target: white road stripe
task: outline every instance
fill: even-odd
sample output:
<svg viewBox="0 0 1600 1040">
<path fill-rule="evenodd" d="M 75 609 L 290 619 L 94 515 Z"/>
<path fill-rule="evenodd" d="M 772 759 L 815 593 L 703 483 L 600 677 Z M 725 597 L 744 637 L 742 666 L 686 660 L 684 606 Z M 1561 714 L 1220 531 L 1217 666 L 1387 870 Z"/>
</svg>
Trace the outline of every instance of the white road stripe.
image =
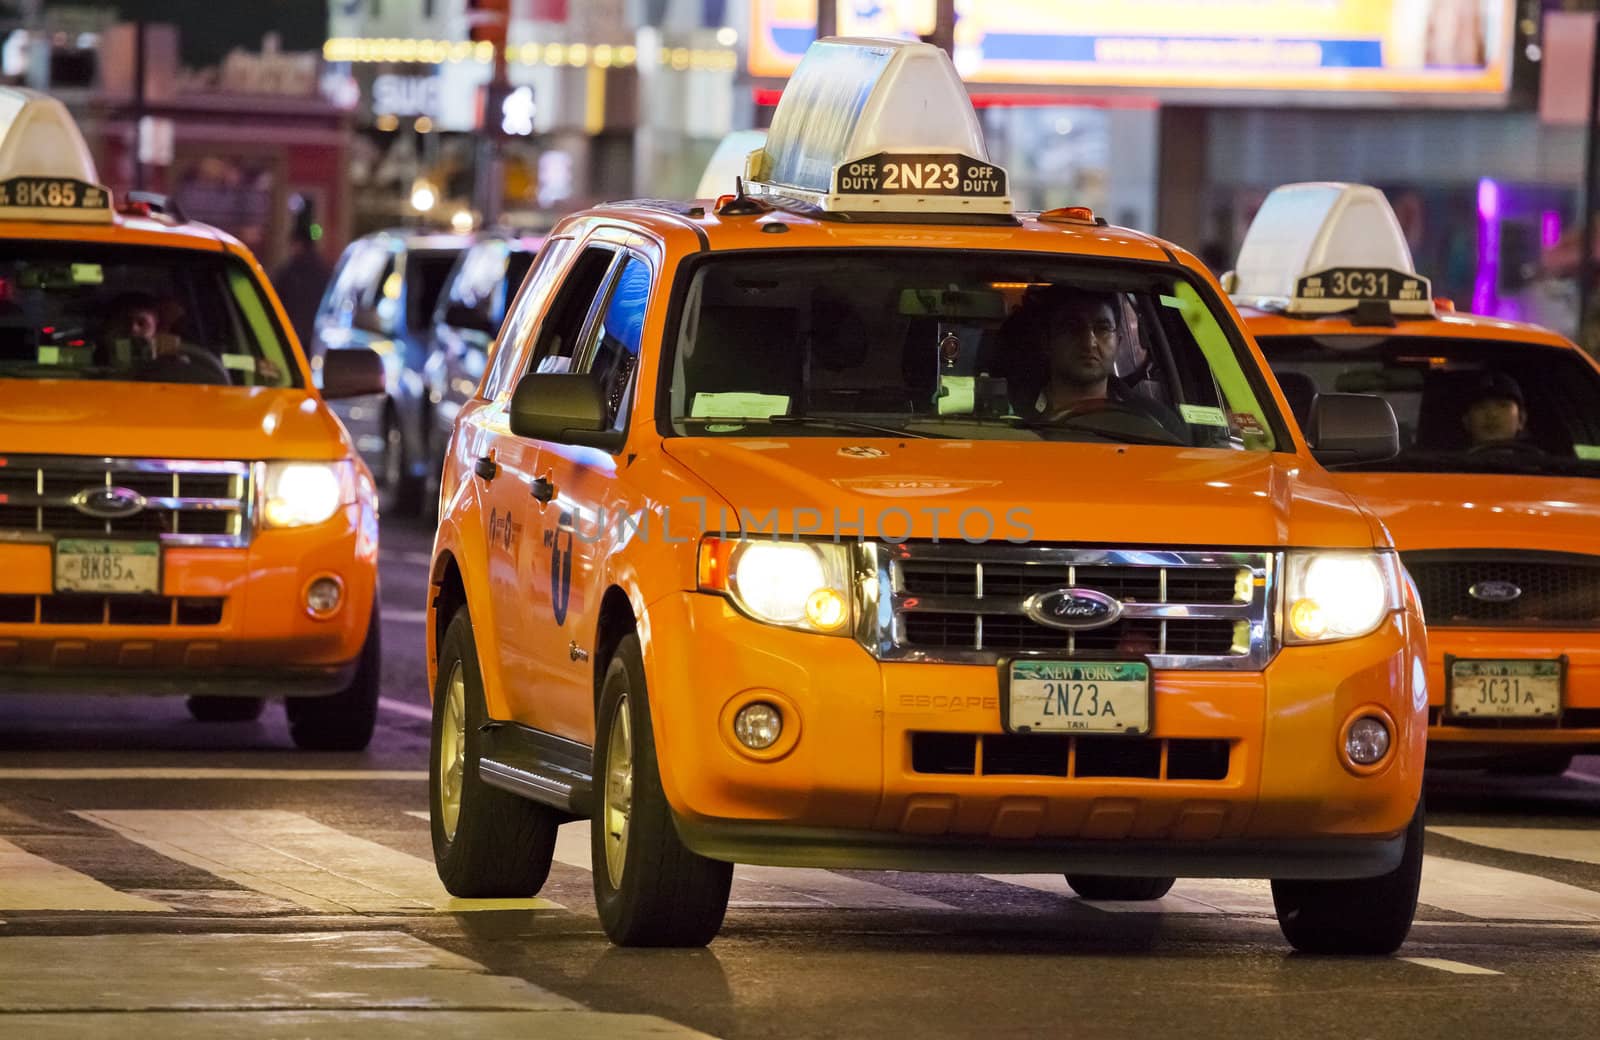
<svg viewBox="0 0 1600 1040">
<path fill-rule="evenodd" d="M 427 781 L 427 770 L 345 770 L 321 769 L 219 768 L 114 767 L 84 767 L 80 768 L 0 768 L 0 780 L 59 780 L 82 781 L 121 780 L 185 780 L 204 781 L 227 780 L 301 781 Z"/>
<path fill-rule="evenodd" d="M 743 909 L 804 908 L 952 910 L 950 904 L 876 883 L 842 875 L 826 869 L 790 868 L 739 865 L 735 867 L 730 906 Z M 576 821 L 562 826 L 558 833 L 555 857 L 558 862 L 586 871 L 591 869 L 589 821 Z M 783 896 L 774 900 L 770 889 L 779 889 Z"/>
<path fill-rule="evenodd" d="M 543 899 L 459 900 L 445 892 L 430 862 L 326 826 L 298 813 L 270 810 L 210 811 L 177 810 L 80 811 L 76 815 L 117 832 L 157 852 L 248 888 L 314 911 L 332 913 L 454 912 L 507 909 L 559 909 L 559 905 Z"/>
<path fill-rule="evenodd" d="M 391 622 L 407 624 L 424 624 L 427 618 L 427 612 L 422 610 L 392 609 L 386 607 L 381 609 L 381 617 L 384 622 Z"/>
<path fill-rule="evenodd" d="M 381 697 L 379 701 L 380 708 L 401 715 L 415 719 L 431 722 L 432 716 L 431 708 L 385 697 Z"/>
<path fill-rule="evenodd" d="M 1429 828 L 1430 832 L 1472 844 L 1506 851 L 1600 865 L 1600 829 L 1438 826 Z"/>
<path fill-rule="evenodd" d="M 1498 971 L 1447 959 L 1419 957 L 1399 957 L 1400 961 L 1455 974 L 1496 976 L 1504 974 Z"/>
<path fill-rule="evenodd" d="M 69 910 L 100 912 L 170 912 L 172 908 L 162 903 L 118 891 L 89 876 L 28 852 L 4 839 L 0 839 L 0 908 L 10 911 Z"/>
<path fill-rule="evenodd" d="M 382 560 L 395 561 L 414 564 L 418 563 L 425 564 L 431 563 L 432 558 L 430 552 L 412 550 L 410 551 L 384 551 L 380 553 Z"/>
<path fill-rule="evenodd" d="M 1479 918 L 1524 921 L 1571 921 L 1600 922 L 1600 893 L 1520 872 L 1427 855 L 1424 859 L 1420 900 L 1427 905 Z"/>
<path fill-rule="evenodd" d="M 1134 901 L 1083 900 L 1074 893 L 1062 874 L 1007 875 L 1003 874 L 983 874 L 987 879 L 1073 899 L 1099 910 L 1117 913 L 1157 913 L 1219 915 L 1274 915 L 1274 910 L 1268 882 L 1254 879 L 1180 879 L 1168 895 L 1156 900 Z"/>
</svg>

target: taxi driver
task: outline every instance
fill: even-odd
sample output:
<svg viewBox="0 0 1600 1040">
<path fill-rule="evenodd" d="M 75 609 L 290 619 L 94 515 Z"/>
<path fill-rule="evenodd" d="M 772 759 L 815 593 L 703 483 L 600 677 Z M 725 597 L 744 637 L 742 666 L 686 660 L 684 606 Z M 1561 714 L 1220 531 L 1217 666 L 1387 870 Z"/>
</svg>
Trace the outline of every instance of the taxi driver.
<svg viewBox="0 0 1600 1040">
<path fill-rule="evenodd" d="M 1051 296 L 1044 311 L 1042 332 L 1048 367 L 1048 380 L 1041 393 L 1039 409 L 1046 418 L 1059 415 L 1090 401 L 1106 400 L 1119 340 L 1115 306 L 1110 296 L 1066 289 Z"/>
<path fill-rule="evenodd" d="M 1526 405 L 1520 386 L 1510 376 L 1497 372 L 1483 374 L 1474 388 L 1474 397 L 1461 418 L 1474 451 L 1508 448 L 1531 449 L 1533 445 L 1524 439 L 1527 422 Z"/>
</svg>

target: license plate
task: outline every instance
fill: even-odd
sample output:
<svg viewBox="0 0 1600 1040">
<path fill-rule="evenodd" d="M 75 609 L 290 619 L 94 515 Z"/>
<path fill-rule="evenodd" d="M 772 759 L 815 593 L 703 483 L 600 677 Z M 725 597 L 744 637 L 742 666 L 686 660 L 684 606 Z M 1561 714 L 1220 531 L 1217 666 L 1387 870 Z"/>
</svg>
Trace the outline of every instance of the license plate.
<svg viewBox="0 0 1600 1040">
<path fill-rule="evenodd" d="M 1150 731 L 1151 683 L 1149 665 L 1141 662 L 1064 661 L 1022 659 L 1010 661 L 1007 686 L 1008 726 L 1014 732 L 1060 732 L 1138 735 Z"/>
<path fill-rule="evenodd" d="M 1449 692 L 1449 714 L 1460 717 L 1497 718 L 1553 718 L 1559 715 L 1562 701 L 1563 669 L 1560 660 L 1454 660 L 1451 665 Z"/>
<path fill-rule="evenodd" d="M 55 591 L 62 593 L 159 594 L 161 590 L 161 557 L 159 543 L 154 541 L 63 539 L 57 541 L 55 549 Z"/>
</svg>

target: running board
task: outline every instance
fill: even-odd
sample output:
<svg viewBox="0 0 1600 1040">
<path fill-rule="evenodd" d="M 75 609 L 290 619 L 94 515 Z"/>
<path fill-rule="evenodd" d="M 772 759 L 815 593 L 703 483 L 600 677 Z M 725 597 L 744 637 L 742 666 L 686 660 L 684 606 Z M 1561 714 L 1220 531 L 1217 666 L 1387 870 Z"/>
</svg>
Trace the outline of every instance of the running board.
<svg viewBox="0 0 1600 1040">
<path fill-rule="evenodd" d="M 593 753 L 589 746 L 516 724 L 493 724 L 483 732 L 485 747 L 479 763 L 479 776 L 486 784 L 541 803 L 578 818 L 590 816 L 593 786 L 590 773 Z"/>
</svg>

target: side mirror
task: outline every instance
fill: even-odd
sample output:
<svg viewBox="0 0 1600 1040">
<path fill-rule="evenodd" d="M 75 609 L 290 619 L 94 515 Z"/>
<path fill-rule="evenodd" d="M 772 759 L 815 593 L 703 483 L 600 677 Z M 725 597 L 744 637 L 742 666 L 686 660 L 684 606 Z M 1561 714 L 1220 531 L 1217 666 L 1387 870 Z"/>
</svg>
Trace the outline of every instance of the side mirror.
<svg viewBox="0 0 1600 1040">
<path fill-rule="evenodd" d="M 382 358 L 375 351 L 365 348 L 344 348 L 328 350 L 323 357 L 322 370 L 322 395 L 326 400 L 383 394 L 387 392 L 387 378 Z"/>
<path fill-rule="evenodd" d="M 492 334 L 491 323 L 487 317 L 475 308 L 459 304 L 451 304 L 446 307 L 443 317 L 444 324 L 456 328 Z"/>
<path fill-rule="evenodd" d="M 352 325 L 359 330 L 377 335 L 387 336 L 391 334 L 392 330 L 377 307 L 360 307 L 355 311 L 352 321 Z"/>
<path fill-rule="evenodd" d="M 558 373 L 531 373 L 520 380 L 511 399 L 509 422 L 511 431 L 516 437 L 589 446 L 614 451 L 621 447 L 622 434 L 611 430 L 601 390 L 588 374 Z"/>
<path fill-rule="evenodd" d="M 1399 433 L 1397 420 L 1387 400 L 1377 395 L 1329 393 L 1319 395 L 1312 406 L 1306 428 L 1306 434 L 1316 458 L 1327 466 L 1383 461 L 1399 454 Z"/>
</svg>

